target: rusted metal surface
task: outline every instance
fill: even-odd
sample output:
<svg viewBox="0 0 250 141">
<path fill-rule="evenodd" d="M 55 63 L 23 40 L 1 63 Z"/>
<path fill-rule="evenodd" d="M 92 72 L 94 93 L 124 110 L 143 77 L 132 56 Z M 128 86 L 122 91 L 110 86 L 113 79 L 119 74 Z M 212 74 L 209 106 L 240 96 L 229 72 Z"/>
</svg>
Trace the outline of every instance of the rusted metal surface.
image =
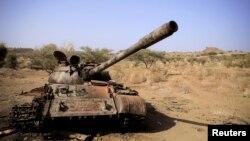
<svg viewBox="0 0 250 141">
<path fill-rule="evenodd" d="M 44 112 L 44 116 L 57 117 L 64 117 L 85 116 L 108 115 L 113 115 L 117 113 L 113 99 L 113 98 L 110 97 L 110 93 L 109 92 L 110 86 L 106 85 L 102 86 L 91 85 L 93 84 L 89 83 L 87 84 L 78 85 L 58 84 L 52 84 L 49 86 L 52 92 L 53 96 L 53 98 L 49 100 L 51 101 L 46 103 Z"/>
<path fill-rule="evenodd" d="M 92 97 L 99 98 L 106 97 L 110 97 L 109 93 L 108 92 L 108 87 L 106 86 L 88 86 L 90 87 L 85 87 L 85 89 L 86 89 L 88 93 L 87 97 Z"/>
<path fill-rule="evenodd" d="M 90 84 L 75 85 L 61 84 L 51 84 L 49 86 L 52 91 L 53 95 L 56 97 L 66 97 L 70 98 L 76 96 L 84 97 L 89 98 L 97 98 L 108 97 L 110 96 L 109 93 L 110 86 L 98 86 Z"/>
<path fill-rule="evenodd" d="M 108 115 L 114 115 L 117 113 L 114 102 L 112 98 L 83 98 L 75 97 L 73 98 L 59 97 L 55 99 L 54 98 L 53 103 L 50 109 L 50 116 L 53 117 L 68 117 L 81 116 L 79 117 L 85 116 L 89 116 Z M 63 102 L 65 107 L 66 106 L 65 110 L 61 109 L 61 106 Z M 45 110 L 45 115 L 47 114 Z"/>
<path fill-rule="evenodd" d="M 146 106 L 145 102 L 142 98 L 137 95 L 118 95 L 115 97 L 115 101 L 117 108 L 117 110 L 119 114 L 129 114 L 141 116 L 146 116 Z"/>
</svg>

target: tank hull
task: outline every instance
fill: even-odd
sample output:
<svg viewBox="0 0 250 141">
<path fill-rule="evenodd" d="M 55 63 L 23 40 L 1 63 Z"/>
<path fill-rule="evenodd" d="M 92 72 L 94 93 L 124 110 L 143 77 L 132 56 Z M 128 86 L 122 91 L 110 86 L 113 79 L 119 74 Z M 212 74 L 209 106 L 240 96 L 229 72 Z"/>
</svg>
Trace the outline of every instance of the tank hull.
<svg viewBox="0 0 250 141">
<path fill-rule="evenodd" d="M 51 118 L 66 117 L 70 117 L 70 118 L 74 117 L 85 118 L 89 116 L 112 116 L 127 115 L 146 116 L 146 111 L 145 102 L 140 96 L 136 95 L 126 95 L 113 92 L 116 91 L 113 86 L 109 85 L 104 86 L 88 85 L 90 84 L 84 85 L 74 85 L 50 84 L 49 87 L 55 92 L 54 97 L 49 98 L 45 103 L 45 107 L 43 112 L 43 116 Z M 62 89 L 66 89 L 64 88 L 67 87 L 66 93 L 63 93 Z"/>
</svg>

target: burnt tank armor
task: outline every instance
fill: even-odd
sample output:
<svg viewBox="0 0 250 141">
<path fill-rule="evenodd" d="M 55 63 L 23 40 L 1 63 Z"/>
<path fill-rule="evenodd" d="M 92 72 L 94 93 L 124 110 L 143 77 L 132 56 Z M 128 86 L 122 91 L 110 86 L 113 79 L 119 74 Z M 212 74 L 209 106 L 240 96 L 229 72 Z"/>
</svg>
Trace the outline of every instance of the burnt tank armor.
<svg viewBox="0 0 250 141">
<path fill-rule="evenodd" d="M 58 66 L 56 67 L 55 71 L 51 73 L 48 80 L 48 84 L 45 84 L 43 92 L 41 92 L 41 96 L 34 98 L 33 102 L 27 105 L 15 106 L 10 114 L 10 122 L 12 126 L 19 127 L 25 127 L 31 120 L 31 123 L 38 121 L 42 121 L 46 119 L 59 118 L 85 117 L 108 116 L 115 116 L 138 117 L 142 118 L 146 116 L 146 103 L 139 95 L 137 91 L 124 86 L 111 80 L 111 77 L 106 69 L 125 58 L 138 51 L 146 48 L 171 35 L 178 30 L 178 25 L 173 21 L 164 24 L 147 35 L 130 47 L 116 55 L 107 61 L 100 64 L 89 62 L 84 64 L 80 64 L 80 59 L 78 56 L 74 55 L 68 60 L 65 54 L 59 51 L 55 51 L 54 55 L 58 62 Z"/>
</svg>

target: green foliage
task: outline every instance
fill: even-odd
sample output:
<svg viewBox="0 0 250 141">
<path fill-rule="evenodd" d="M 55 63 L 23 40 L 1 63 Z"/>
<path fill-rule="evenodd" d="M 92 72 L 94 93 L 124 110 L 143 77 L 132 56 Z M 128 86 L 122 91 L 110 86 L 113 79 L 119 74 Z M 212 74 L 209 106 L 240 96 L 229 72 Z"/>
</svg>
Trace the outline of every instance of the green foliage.
<svg viewBox="0 0 250 141">
<path fill-rule="evenodd" d="M 14 54 L 9 54 L 6 59 L 5 63 L 5 67 L 12 68 L 12 69 L 16 69 L 17 67 L 17 56 Z"/>
<path fill-rule="evenodd" d="M 92 61 L 99 63 L 101 63 L 108 60 L 111 56 L 111 50 L 104 48 L 100 48 L 102 49 L 97 48 L 93 49 L 87 46 L 83 46 L 85 47 L 81 47 L 81 49 L 82 51 L 78 53 L 78 54 L 84 62 L 94 62 Z"/>
<path fill-rule="evenodd" d="M 129 60 L 137 62 L 142 62 L 148 70 L 157 60 L 163 61 L 161 62 L 165 62 L 166 60 L 165 56 L 165 52 L 155 51 L 154 51 L 147 49 L 143 49 L 145 50 L 141 50 L 129 57 Z"/>
<path fill-rule="evenodd" d="M 0 69 L 4 64 L 4 60 L 7 55 L 8 52 L 6 47 L 4 43 L 0 43 Z"/>
<path fill-rule="evenodd" d="M 48 72 L 49 73 L 51 73 L 54 69 L 57 63 L 56 59 L 54 58 L 53 53 L 56 49 L 57 51 L 57 46 L 54 44 L 50 44 L 46 45 L 41 48 L 36 50 L 32 53 L 30 57 L 31 59 L 31 68 L 36 69 L 42 69 Z"/>
</svg>

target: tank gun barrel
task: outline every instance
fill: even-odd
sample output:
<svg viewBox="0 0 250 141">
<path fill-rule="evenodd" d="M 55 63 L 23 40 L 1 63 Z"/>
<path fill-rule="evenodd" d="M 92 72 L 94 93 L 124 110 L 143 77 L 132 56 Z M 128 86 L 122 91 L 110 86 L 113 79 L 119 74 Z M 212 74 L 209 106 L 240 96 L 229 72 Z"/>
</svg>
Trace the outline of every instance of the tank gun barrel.
<svg viewBox="0 0 250 141">
<path fill-rule="evenodd" d="M 171 21 L 169 22 L 164 24 L 153 31 L 147 35 L 142 38 L 137 42 L 125 50 L 116 55 L 112 58 L 96 67 L 94 69 L 90 70 L 89 74 L 90 76 L 94 74 L 102 71 L 106 69 L 116 63 L 136 52 L 142 49 L 145 49 L 154 44 L 171 35 L 178 30 L 178 26 L 176 22 L 175 21 Z"/>
</svg>

